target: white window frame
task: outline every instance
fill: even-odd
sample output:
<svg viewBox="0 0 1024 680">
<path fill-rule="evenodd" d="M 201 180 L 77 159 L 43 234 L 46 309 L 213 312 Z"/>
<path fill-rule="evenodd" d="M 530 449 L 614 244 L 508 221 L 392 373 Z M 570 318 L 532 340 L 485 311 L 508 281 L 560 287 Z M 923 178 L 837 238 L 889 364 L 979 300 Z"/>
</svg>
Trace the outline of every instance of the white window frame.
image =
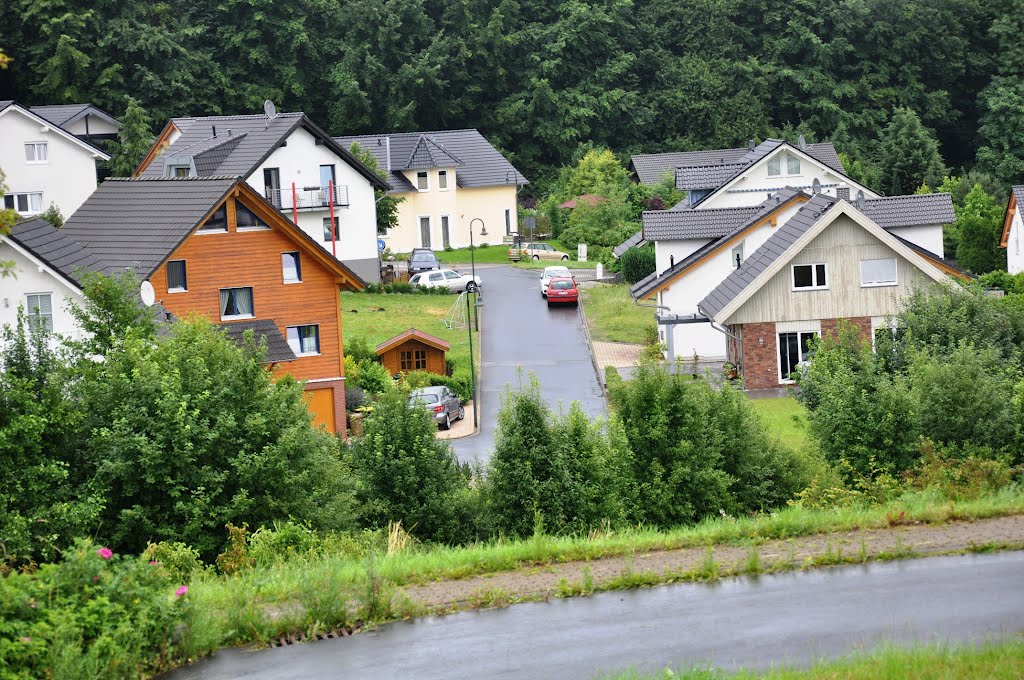
<svg viewBox="0 0 1024 680">
<path fill-rule="evenodd" d="M 4 195 L 4 202 L 11 201 L 12 209 L 20 215 L 36 215 L 42 213 L 44 209 L 43 192 L 23 192 L 9 193 Z M 18 201 L 19 197 L 24 197 L 26 202 L 27 209 L 23 211 L 18 210 Z M 32 210 L 32 196 L 39 196 L 38 210 Z"/>
<path fill-rule="evenodd" d="M 452 216 L 449 214 L 442 214 L 440 217 L 439 227 L 441 232 L 442 248 L 451 247 Z M 448 238 L 447 243 L 445 242 L 445 238 L 446 226 Z"/>
<path fill-rule="evenodd" d="M 450 189 L 450 185 L 448 183 L 448 170 L 438 170 L 438 191 L 447 191 Z"/>
<path fill-rule="evenodd" d="M 33 141 L 24 143 L 25 157 L 26 164 L 34 165 L 39 164 L 49 164 L 48 149 L 48 142 L 44 141 Z M 43 155 L 46 157 L 41 160 L 39 158 L 39 149 L 43 148 Z M 32 148 L 35 159 L 29 159 L 29 149 Z"/>
<path fill-rule="evenodd" d="M 318 356 L 322 353 L 321 340 L 319 329 L 319 324 L 300 324 L 286 327 L 286 339 L 292 352 L 298 357 Z M 298 329 L 307 327 L 312 327 L 316 328 L 316 338 L 317 350 L 312 352 L 304 352 L 300 351 L 301 343 L 301 337 L 298 336 Z M 299 346 L 293 345 L 291 335 L 292 330 L 296 330 L 296 338 Z"/>
<path fill-rule="evenodd" d="M 335 214 L 333 227 L 334 229 L 333 235 L 334 237 L 333 242 L 341 244 L 340 223 L 340 216 Z M 330 222 L 331 218 L 328 216 L 322 218 L 322 226 L 327 233 L 324 234 L 324 244 L 332 244 L 331 234 L 332 235 L 327 226 Z"/>
<path fill-rule="evenodd" d="M 282 279 L 284 284 L 288 285 L 301 283 L 303 282 L 302 273 L 302 264 L 301 251 L 284 251 L 281 253 L 282 257 Z M 284 264 L 284 255 L 295 255 L 296 273 L 298 278 L 292 279 L 288 279 L 285 274 L 286 270 Z"/>
<path fill-rule="evenodd" d="M 418 215 L 416 219 L 416 241 L 420 243 L 419 247 L 428 248 L 433 249 L 434 236 L 433 231 L 433 222 L 432 215 Z M 430 244 L 422 244 L 422 220 L 424 219 L 428 220 L 428 230 L 430 237 Z"/>
<path fill-rule="evenodd" d="M 518 233 L 518 229 L 514 232 L 512 230 L 512 209 L 506 208 L 504 212 L 505 221 L 506 235 L 513 234 L 511 233 Z"/>
<path fill-rule="evenodd" d="M 229 287 L 218 289 L 218 302 L 222 320 L 250 319 L 255 317 L 255 306 L 254 291 L 252 286 L 238 286 L 234 287 Z M 252 313 L 248 314 L 226 315 L 223 314 L 223 303 L 220 302 L 220 292 L 227 290 L 240 290 L 243 289 L 249 289 L 253 309 Z"/>
<path fill-rule="evenodd" d="M 777 154 L 767 160 L 767 177 L 778 177 L 782 176 L 782 163 L 781 154 Z M 773 163 L 778 163 L 778 169 L 773 173 Z"/>
<path fill-rule="evenodd" d="M 898 285 L 898 261 L 896 257 L 890 258 L 880 258 L 862 259 L 859 264 L 860 278 L 860 284 L 862 288 L 881 287 L 892 287 Z M 864 266 L 865 262 L 883 262 L 893 262 L 893 277 L 891 280 L 873 281 L 865 282 Z"/>
<path fill-rule="evenodd" d="M 786 176 L 797 176 L 801 174 L 802 165 L 801 160 L 798 156 L 790 153 L 784 153 L 785 158 Z M 795 173 L 792 169 L 792 164 L 794 161 L 796 165 Z"/>
<path fill-rule="evenodd" d="M 777 376 L 779 380 L 779 384 L 793 384 L 797 381 L 783 376 L 782 369 L 781 344 L 781 335 L 796 334 L 797 338 L 798 351 L 800 355 L 797 365 L 810 359 L 804 356 L 802 348 L 802 336 L 808 335 L 820 337 L 820 329 L 796 330 L 780 330 L 776 328 L 775 338 L 776 344 Z"/>
<path fill-rule="evenodd" d="M 199 235 L 220 234 L 228 233 L 229 229 L 227 209 L 226 204 L 222 204 L 210 214 L 206 221 L 196 229 L 195 234 Z M 223 228 L 217 227 L 209 227 L 207 226 L 214 215 L 222 208 L 224 211 L 224 223 Z"/>
<path fill-rule="evenodd" d="M 169 293 L 177 293 L 188 292 L 187 283 L 187 264 L 185 259 L 180 259 L 176 260 L 169 260 L 166 267 L 167 291 Z M 170 277 L 169 275 L 171 263 L 181 262 L 184 268 L 184 279 L 185 287 L 173 288 L 170 285 Z"/>
<path fill-rule="evenodd" d="M 742 241 L 730 251 L 730 261 L 733 269 L 738 269 L 744 259 L 744 247 L 745 241 Z M 739 255 L 739 263 L 737 263 L 737 255 Z"/>
<path fill-rule="evenodd" d="M 416 185 L 417 191 L 422 192 L 428 192 L 430 189 L 430 182 L 429 171 L 416 171 Z M 420 187 L 419 181 L 422 174 L 423 179 L 424 177 L 425 187 Z"/>
<path fill-rule="evenodd" d="M 54 294 L 51 290 L 44 292 L 25 293 L 25 303 L 26 321 L 28 325 L 30 333 L 35 333 L 38 329 L 32 328 L 32 321 L 34 317 L 38 320 L 48 319 L 48 332 L 54 332 L 53 317 Z M 50 310 L 49 314 L 36 314 L 29 302 L 29 298 L 34 297 L 41 297 L 48 296 L 50 303 Z"/>
<path fill-rule="evenodd" d="M 827 290 L 829 287 L 830 276 L 827 263 L 823 262 L 816 262 L 814 263 L 808 263 L 792 264 L 790 268 L 791 276 L 790 274 L 791 290 L 794 292 L 798 292 L 816 290 Z M 798 267 L 811 267 L 813 285 L 809 286 L 796 287 L 795 276 L 795 269 Z M 818 279 L 818 266 L 824 267 L 825 284 L 819 284 Z"/>
</svg>

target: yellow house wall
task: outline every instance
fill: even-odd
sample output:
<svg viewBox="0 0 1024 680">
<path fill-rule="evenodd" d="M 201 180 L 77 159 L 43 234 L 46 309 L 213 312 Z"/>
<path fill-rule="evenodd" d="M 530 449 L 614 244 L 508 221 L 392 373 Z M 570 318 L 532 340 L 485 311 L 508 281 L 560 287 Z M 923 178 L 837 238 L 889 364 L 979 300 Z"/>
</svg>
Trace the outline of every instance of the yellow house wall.
<svg viewBox="0 0 1024 680">
<path fill-rule="evenodd" d="M 469 225 L 476 217 L 483 220 L 488 232 L 488 236 L 480 237 L 480 223 L 475 224 L 474 243 L 500 244 L 506 232 L 505 209 L 511 210 L 510 220 L 512 232 L 516 231 L 518 222 L 515 185 L 474 188 L 457 188 L 457 169 L 448 168 L 448 190 L 438 189 L 438 168 L 428 170 L 429 189 L 425 191 L 405 192 L 398 194 L 403 200 L 398 207 L 398 226 L 390 230 L 387 236 L 383 237 L 392 252 L 403 253 L 422 246 L 420 234 L 419 219 L 424 216 L 431 217 L 431 247 L 436 250 L 443 249 L 441 215 L 450 215 L 449 227 L 450 243 L 453 248 L 469 247 Z M 416 186 L 416 170 L 402 171 L 412 185 Z"/>
</svg>

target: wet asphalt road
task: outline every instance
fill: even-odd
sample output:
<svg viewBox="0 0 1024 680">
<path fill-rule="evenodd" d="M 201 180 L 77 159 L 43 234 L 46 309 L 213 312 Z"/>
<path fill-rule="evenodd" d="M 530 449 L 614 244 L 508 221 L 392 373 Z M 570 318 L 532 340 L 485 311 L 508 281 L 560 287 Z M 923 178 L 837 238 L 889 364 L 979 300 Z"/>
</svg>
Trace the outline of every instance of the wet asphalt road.
<svg viewBox="0 0 1024 680">
<path fill-rule="evenodd" d="M 592 416 L 605 414 L 602 391 L 592 364 L 580 314 L 576 308 L 548 308 L 540 293 L 540 271 L 518 269 L 508 266 L 477 267 L 477 273 L 482 279 L 484 305 L 481 320 L 483 347 L 480 387 L 481 410 L 480 431 L 477 435 L 452 441 L 453 448 L 461 461 L 486 460 L 493 447 L 497 412 L 507 385 L 519 386 L 519 368 L 525 382 L 531 372 L 535 373 L 541 385 L 542 393 L 556 410 L 560 402 L 566 407 L 574 400 L 580 401 L 585 411 Z M 474 351 L 478 351 L 477 338 L 474 334 Z M 469 271 L 469 266 L 460 266 L 460 271 Z"/>
<path fill-rule="evenodd" d="M 651 673 L 667 667 L 713 666 L 728 670 L 763 669 L 773 665 L 808 665 L 815 660 L 870 649 L 878 645 L 939 642 L 960 643 L 1012 636 L 1024 629 L 1024 552 L 933 558 L 722 581 L 714 585 L 680 584 L 651 589 L 617 592 L 389 624 L 373 632 L 345 638 L 256 652 L 236 650 L 218 652 L 213 658 L 170 675 L 170 680 L 199 680 L 316 678 L 437 680 L 525 678 L 589 679 L 630 668 Z"/>
</svg>

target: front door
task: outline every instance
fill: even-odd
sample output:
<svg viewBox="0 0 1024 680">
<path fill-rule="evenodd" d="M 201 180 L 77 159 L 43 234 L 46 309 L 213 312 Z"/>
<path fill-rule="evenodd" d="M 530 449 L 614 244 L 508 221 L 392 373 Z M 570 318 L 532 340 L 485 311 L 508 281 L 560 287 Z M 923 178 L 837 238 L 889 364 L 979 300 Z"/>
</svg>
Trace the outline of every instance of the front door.
<svg viewBox="0 0 1024 680">
<path fill-rule="evenodd" d="M 320 183 L 323 196 L 323 205 L 328 205 L 327 201 L 330 194 L 329 187 L 333 185 L 336 191 L 337 184 L 335 177 L 335 167 L 332 163 L 331 165 L 320 165 Z"/>
<path fill-rule="evenodd" d="M 421 246 L 427 248 L 431 248 L 431 226 L 429 217 L 420 217 Z"/>
</svg>

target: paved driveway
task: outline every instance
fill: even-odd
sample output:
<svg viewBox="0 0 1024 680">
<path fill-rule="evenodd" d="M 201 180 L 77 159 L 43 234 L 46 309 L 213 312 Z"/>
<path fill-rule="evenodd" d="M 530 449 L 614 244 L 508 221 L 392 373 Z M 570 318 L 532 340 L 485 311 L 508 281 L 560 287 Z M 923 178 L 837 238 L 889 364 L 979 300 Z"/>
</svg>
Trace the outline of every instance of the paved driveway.
<svg viewBox="0 0 1024 680">
<path fill-rule="evenodd" d="M 556 409 L 560 403 L 566 407 L 574 400 L 580 401 L 585 411 L 593 416 L 605 414 L 603 395 L 592 364 L 579 311 L 574 308 L 548 308 L 539 291 L 540 271 L 519 269 L 508 266 L 476 267 L 483 282 L 484 307 L 482 311 L 483 363 L 480 385 L 481 408 L 480 433 L 471 437 L 454 440 L 452 444 L 460 460 L 487 459 L 493 447 L 497 412 L 507 385 L 518 386 L 520 368 L 525 382 L 531 372 L 535 373 L 541 384 L 542 393 Z M 468 265 L 459 269 L 468 271 Z"/>
</svg>

